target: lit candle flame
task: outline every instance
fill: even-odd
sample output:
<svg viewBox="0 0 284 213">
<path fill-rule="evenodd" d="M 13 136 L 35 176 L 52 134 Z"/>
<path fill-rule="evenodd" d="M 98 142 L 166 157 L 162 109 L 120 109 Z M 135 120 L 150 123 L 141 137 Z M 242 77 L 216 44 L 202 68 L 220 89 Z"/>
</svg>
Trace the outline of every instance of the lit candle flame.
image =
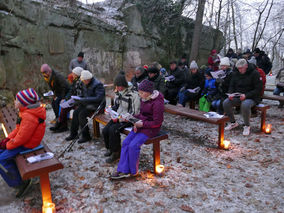
<svg viewBox="0 0 284 213">
<path fill-rule="evenodd" d="M 223 143 L 223 148 L 225 149 L 229 149 L 230 143 L 230 141 L 228 140 L 224 140 Z"/>
<path fill-rule="evenodd" d="M 156 167 L 156 171 L 158 174 L 162 174 L 162 173 L 164 170 L 164 166 L 162 165 L 157 165 Z"/>
<path fill-rule="evenodd" d="M 270 124 L 266 125 L 265 132 L 265 133 L 270 134 L 271 132 L 272 126 L 273 125 Z"/>
<path fill-rule="evenodd" d="M 55 213 L 55 204 L 53 203 L 44 203 L 42 210 L 43 213 Z"/>
</svg>

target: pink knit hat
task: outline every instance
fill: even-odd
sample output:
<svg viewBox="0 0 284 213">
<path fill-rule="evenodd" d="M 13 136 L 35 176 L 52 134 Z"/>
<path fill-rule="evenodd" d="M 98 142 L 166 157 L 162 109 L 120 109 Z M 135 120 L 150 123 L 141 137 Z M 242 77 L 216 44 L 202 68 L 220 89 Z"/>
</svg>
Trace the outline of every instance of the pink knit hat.
<svg viewBox="0 0 284 213">
<path fill-rule="evenodd" d="M 26 105 L 34 104 L 39 101 L 39 97 L 35 90 L 32 88 L 28 88 L 30 89 L 23 90 L 18 92 L 16 96 L 16 97 L 23 106 L 28 106 Z"/>
</svg>

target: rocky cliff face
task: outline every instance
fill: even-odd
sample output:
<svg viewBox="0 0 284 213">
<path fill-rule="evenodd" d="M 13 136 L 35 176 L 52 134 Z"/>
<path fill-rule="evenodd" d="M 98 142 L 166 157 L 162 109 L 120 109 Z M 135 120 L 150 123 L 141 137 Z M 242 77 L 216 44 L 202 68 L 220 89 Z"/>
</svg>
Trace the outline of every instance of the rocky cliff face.
<svg viewBox="0 0 284 213">
<path fill-rule="evenodd" d="M 165 67 L 170 59 L 180 57 L 183 52 L 190 52 L 190 44 L 194 25 L 187 19 L 183 20 L 184 24 L 179 31 L 180 36 L 175 38 L 180 46 L 179 51 L 172 51 L 165 41 L 167 36 L 160 33 L 160 29 L 168 26 L 161 26 L 157 23 L 152 23 L 150 30 L 143 22 L 146 14 L 139 9 L 136 4 L 121 0 L 114 3 L 106 2 L 88 6 L 76 4 L 72 6 L 63 3 L 57 4 L 36 0 L 0 0 L 0 46 L 0 87 L 15 91 L 29 87 L 36 87 L 40 93 L 47 89 L 39 71 L 41 63 L 48 63 L 54 68 L 68 75 L 68 66 L 71 59 L 76 57 L 79 51 L 83 51 L 90 70 L 100 79 L 110 82 L 118 71 L 123 69 L 130 74 L 134 67 L 144 64 L 148 64 L 154 61 L 160 61 Z M 200 61 L 206 61 L 213 44 L 212 34 L 214 30 L 205 27 L 200 49 Z M 222 42 L 222 34 L 219 35 L 217 44 L 220 46 Z"/>
</svg>

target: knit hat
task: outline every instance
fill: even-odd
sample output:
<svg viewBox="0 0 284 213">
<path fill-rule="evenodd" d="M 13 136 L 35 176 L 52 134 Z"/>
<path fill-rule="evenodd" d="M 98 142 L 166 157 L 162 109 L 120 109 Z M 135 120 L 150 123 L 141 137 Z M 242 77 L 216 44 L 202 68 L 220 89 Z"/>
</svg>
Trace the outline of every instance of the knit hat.
<svg viewBox="0 0 284 213">
<path fill-rule="evenodd" d="M 83 68 L 79 67 L 75 67 L 72 71 L 72 73 L 76 74 L 77 76 L 81 76 L 81 72 L 83 71 Z"/>
<path fill-rule="evenodd" d="M 83 70 L 81 73 L 80 81 L 81 79 L 81 81 L 86 80 L 88 80 L 92 78 L 93 77 L 92 73 L 87 70 Z"/>
<path fill-rule="evenodd" d="M 79 52 L 78 57 L 82 57 L 83 58 L 84 57 L 84 53 L 83 52 Z"/>
<path fill-rule="evenodd" d="M 114 80 L 114 85 L 117 86 L 122 86 L 126 88 L 128 87 L 128 82 L 126 80 L 125 73 L 124 71 L 120 71 L 116 76 Z"/>
<path fill-rule="evenodd" d="M 197 63 L 193 60 L 190 64 L 190 69 L 198 69 L 198 67 Z"/>
<path fill-rule="evenodd" d="M 260 53 L 260 49 L 259 48 L 255 48 L 254 51 L 254 53 Z"/>
<path fill-rule="evenodd" d="M 238 67 L 242 67 L 246 65 L 247 63 L 248 62 L 244 59 L 239 59 L 236 64 L 237 69 Z"/>
<path fill-rule="evenodd" d="M 148 69 L 148 73 L 153 73 L 158 74 L 159 73 L 159 69 L 158 69 L 155 67 L 151 67 Z"/>
<path fill-rule="evenodd" d="M 25 90 L 19 91 L 16 95 L 16 97 L 20 103 L 24 106 L 31 105 L 29 104 L 34 104 L 39 101 L 39 97 L 35 90 L 32 88 L 30 88 Z"/>
<path fill-rule="evenodd" d="M 216 49 L 215 49 L 214 48 L 211 52 L 212 55 L 218 52 L 217 51 Z"/>
<path fill-rule="evenodd" d="M 225 66 L 230 66 L 230 61 L 228 57 L 224 57 L 220 59 L 220 66 L 224 65 Z"/>
<path fill-rule="evenodd" d="M 150 81 L 146 79 L 144 80 L 139 84 L 138 89 L 139 90 L 146 92 L 153 93 L 154 89 L 154 85 L 153 82 Z"/>
</svg>

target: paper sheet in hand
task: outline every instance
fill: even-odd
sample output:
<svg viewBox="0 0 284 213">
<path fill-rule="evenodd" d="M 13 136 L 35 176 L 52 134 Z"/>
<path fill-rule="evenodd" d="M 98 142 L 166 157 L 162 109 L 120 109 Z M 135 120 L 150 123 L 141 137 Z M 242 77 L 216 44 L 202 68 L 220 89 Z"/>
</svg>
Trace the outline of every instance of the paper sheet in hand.
<svg viewBox="0 0 284 213">
<path fill-rule="evenodd" d="M 62 103 L 60 105 L 61 108 L 66 108 L 73 107 L 75 102 L 75 100 L 71 98 L 70 100 L 69 98 L 69 100 Z"/>
<path fill-rule="evenodd" d="M 82 98 L 78 96 L 71 96 L 72 99 L 77 100 L 81 100 Z"/>
<path fill-rule="evenodd" d="M 126 130 L 130 132 L 132 131 L 132 127 L 126 127 L 128 128 L 123 128 Z"/>
<path fill-rule="evenodd" d="M 241 95 L 241 93 L 227 93 L 225 94 L 229 96 L 233 95 L 233 97 L 240 97 Z"/>
<path fill-rule="evenodd" d="M 46 97 L 49 96 L 53 96 L 54 95 L 53 90 L 52 92 L 51 90 L 47 92 L 42 95 Z"/>
<path fill-rule="evenodd" d="M 210 118 L 221 118 L 224 116 L 222 115 L 217 114 L 219 113 L 213 112 L 208 112 L 204 114 L 205 117 Z"/>
<path fill-rule="evenodd" d="M 197 87 L 193 89 L 187 89 L 188 92 L 193 93 L 198 93 L 200 91 L 200 87 Z"/>
<path fill-rule="evenodd" d="M 222 79 L 226 77 L 226 75 L 224 71 L 222 70 L 217 70 L 219 71 L 214 71 L 210 72 L 213 78 L 216 79 L 221 78 Z"/>
</svg>

